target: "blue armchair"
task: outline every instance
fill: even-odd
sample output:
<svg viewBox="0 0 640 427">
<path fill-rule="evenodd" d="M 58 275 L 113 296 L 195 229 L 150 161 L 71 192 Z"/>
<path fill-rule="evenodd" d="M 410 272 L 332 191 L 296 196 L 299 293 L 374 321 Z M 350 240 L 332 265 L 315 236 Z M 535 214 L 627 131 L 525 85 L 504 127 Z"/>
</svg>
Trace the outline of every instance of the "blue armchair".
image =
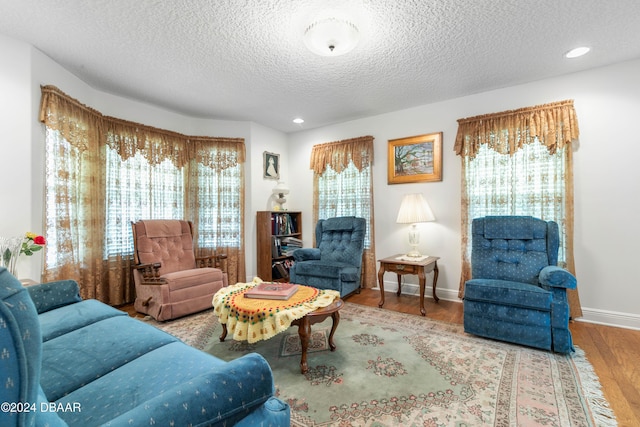
<svg viewBox="0 0 640 427">
<path fill-rule="evenodd" d="M 557 266 L 559 241 L 558 225 L 554 222 L 525 216 L 490 216 L 474 219 L 472 225 L 472 254 L 471 259 L 472 279 L 465 283 L 464 302 L 464 330 L 472 334 L 562 353 L 573 352 L 572 338 L 568 327 L 569 309 L 566 290 L 576 288 L 576 279 L 571 273 Z"/>
<path fill-rule="evenodd" d="M 315 231 L 317 248 L 305 248 L 296 250 L 293 255 L 295 261 L 290 271 L 290 282 L 319 288 L 339 291 L 341 298 L 360 289 L 362 262 L 366 224 L 365 219 L 354 217 L 338 217 L 318 221 Z"/>
</svg>

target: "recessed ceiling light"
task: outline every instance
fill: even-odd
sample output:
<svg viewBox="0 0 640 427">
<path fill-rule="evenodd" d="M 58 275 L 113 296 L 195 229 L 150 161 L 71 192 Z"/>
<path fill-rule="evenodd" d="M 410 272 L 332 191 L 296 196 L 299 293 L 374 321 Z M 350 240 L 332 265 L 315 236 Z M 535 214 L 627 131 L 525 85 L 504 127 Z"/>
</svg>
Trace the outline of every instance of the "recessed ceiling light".
<svg viewBox="0 0 640 427">
<path fill-rule="evenodd" d="M 304 121 L 302 118 L 297 118 L 293 119 L 293 122 L 297 124 L 301 124 L 305 122 Z"/>
<path fill-rule="evenodd" d="M 590 51 L 590 47 L 579 47 L 571 50 L 565 54 L 566 59 L 567 58 L 576 58 L 584 55 Z"/>
</svg>

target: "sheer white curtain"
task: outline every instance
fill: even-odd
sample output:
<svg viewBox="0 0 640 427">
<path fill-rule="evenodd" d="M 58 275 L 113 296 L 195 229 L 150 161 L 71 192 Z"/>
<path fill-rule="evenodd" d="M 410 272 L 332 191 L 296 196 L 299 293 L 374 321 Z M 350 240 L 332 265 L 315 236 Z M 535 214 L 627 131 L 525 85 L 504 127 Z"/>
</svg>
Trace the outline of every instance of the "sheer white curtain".
<svg viewBox="0 0 640 427">
<path fill-rule="evenodd" d="M 327 166 L 323 174 L 319 176 L 317 181 L 318 201 L 318 219 L 324 219 L 341 216 L 353 216 L 365 218 L 367 225 L 365 237 L 365 249 L 370 249 L 371 245 L 372 204 L 371 199 L 372 192 L 371 183 L 371 166 L 364 167 L 359 171 L 351 161 L 348 166 L 341 173 L 337 173 L 331 166 Z"/>
<path fill-rule="evenodd" d="M 143 219 L 159 218 L 166 219 L 184 219 L 184 178 L 182 168 L 178 168 L 168 159 L 154 165 L 149 163 L 142 155 L 138 154 L 125 160 L 114 150 L 107 146 L 106 181 L 106 196 L 105 255 L 109 257 L 124 254 L 133 254 L 133 242 L 131 230 L 131 222 Z"/>
<path fill-rule="evenodd" d="M 567 160 L 566 151 L 570 147 L 564 147 L 551 154 L 537 139 L 534 143 L 526 145 L 511 155 L 498 153 L 486 145 L 482 146 L 474 158 L 467 157 L 463 159 L 467 198 L 468 202 L 467 215 L 469 219 L 492 215 L 528 215 L 557 222 L 560 229 L 560 248 L 558 256 L 560 265 L 566 268 L 567 218 L 566 206 L 567 190 L 565 185 L 567 172 L 566 167 Z M 467 235 L 471 234 L 470 221 L 467 225 Z M 467 246 L 467 255 L 470 259 L 470 246 Z"/>
<path fill-rule="evenodd" d="M 240 160 L 245 151 L 239 152 L 235 147 L 208 147 L 213 158 L 227 157 L 231 159 L 230 163 L 220 162 L 218 167 L 212 167 L 192 159 L 189 175 L 188 198 L 186 205 L 195 226 L 197 246 L 201 255 L 209 255 L 214 252 L 227 254 L 226 262 L 229 284 L 246 281 L 245 251 L 244 240 L 244 179 L 243 166 Z"/>
</svg>

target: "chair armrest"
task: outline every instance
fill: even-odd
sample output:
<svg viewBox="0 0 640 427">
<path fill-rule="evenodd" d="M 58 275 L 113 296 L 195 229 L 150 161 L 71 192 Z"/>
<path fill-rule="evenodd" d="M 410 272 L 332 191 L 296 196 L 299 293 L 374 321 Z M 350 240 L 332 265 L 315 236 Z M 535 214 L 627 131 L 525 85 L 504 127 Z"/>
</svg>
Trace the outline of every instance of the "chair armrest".
<svg viewBox="0 0 640 427">
<path fill-rule="evenodd" d="M 161 266 L 161 263 L 148 263 L 146 264 L 142 264 L 134 265 L 133 268 L 137 270 L 140 274 L 142 276 L 142 280 L 141 284 L 146 285 L 152 285 L 165 284 L 166 280 L 160 276 L 159 270 Z"/>
<path fill-rule="evenodd" d="M 79 284 L 74 280 L 62 280 L 60 281 L 55 281 L 28 286 L 26 288 L 39 314 L 64 306 L 83 301 L 79 294 Z"/>
<path fill-rule="evenodd" d="M 295 261 L 319 260 L 321 259 L 321 254 L 320 249 L 316 248 L 302 248 L 294 251 L 292 255 Z"/>
<path fill-rule="evenodd" d="M 216 268 L 221 269 L 226 274 L 226 265 L 227 255 L 214 253 L 213 255 L 203 256 L 196 256 L 196 264 L 197 268 Z"/>
<path fill-rule="evenodd" d="M 539 275 L 539 282 L 545 286 L 569 289 L 575 289 L 577 285 L 577 281 L 574 275 L 568 271 L 560 267 L 554 266 L 547 266 L 542 269 Z"/>
<path fill-rule="evenodd" d="M 171 422 L 177 426 L 196 425 L 232 425 L 267 402 L 274 393 L 275 388 L 271 370 L 265 359 L 257 353 L 251 353 L 227 363 L 212 366 L 211 371 L 177 385 L 140 404 L 109 422 L 108 426 L 148 425 L 151 418 L 159 425 L 167 425 Z"/>
</svg>

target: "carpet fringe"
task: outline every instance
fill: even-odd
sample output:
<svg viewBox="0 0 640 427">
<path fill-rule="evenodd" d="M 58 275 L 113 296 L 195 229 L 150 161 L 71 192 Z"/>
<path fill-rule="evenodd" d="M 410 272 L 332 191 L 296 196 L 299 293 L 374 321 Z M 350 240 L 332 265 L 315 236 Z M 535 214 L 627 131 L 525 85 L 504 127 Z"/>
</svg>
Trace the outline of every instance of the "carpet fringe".
<svg viewBox="0 0 640 427">
<path fill-rule="evenodd" d="M 571 359 L 576 367 L 576 371 L 580 373 L 579 380 L 589 407 L 592 411 L 592 414 L 597 427 L 614 427 L 618 425 L 617 421 L 613 412 L 602 391 L 602 386 L 596 373 L 593 367 L 586 357 L 584 351 L 576 346 L 575 353 L 571 355 Z"/>
</svg>

